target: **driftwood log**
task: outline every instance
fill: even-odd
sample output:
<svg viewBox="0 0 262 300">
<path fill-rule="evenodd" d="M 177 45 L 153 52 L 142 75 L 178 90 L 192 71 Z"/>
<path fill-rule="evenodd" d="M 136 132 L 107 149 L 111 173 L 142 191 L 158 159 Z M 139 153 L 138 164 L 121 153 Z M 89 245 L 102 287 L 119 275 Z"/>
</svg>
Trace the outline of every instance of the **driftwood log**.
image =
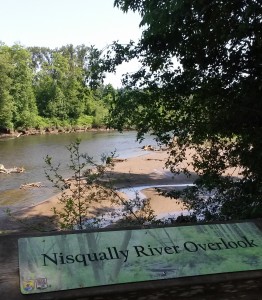
<svg viewBox="0 0 262 300">
<path fill-rule="evenodd" d="M 20 185 L 20 189 L 37 188 L 43 187 L 45 186 L 40 183 L 42 182 L 36 182 L 34 183 L 28 183 Z"/>
<path fill-rule="evenodd" d="M 116 158 L 112 158 L 112 162 L 123 162 L 128 160 L 126 159 Z"/>
<path fill-rule="evenodd" d="M 8 174 L 13 173 L 20 173 L 24 172 L 25 169 L 22 167 L 21 167 L 5 168 L 3 164 L 0 164 L 0 173 Z"/>
</svg>

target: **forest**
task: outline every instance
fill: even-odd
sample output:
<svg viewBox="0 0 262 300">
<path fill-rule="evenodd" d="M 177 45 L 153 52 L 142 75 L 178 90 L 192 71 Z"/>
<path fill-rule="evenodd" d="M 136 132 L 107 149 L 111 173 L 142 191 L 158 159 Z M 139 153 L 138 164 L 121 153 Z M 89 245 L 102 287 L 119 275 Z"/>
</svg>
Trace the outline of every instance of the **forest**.
<svg viewBox="0 0 262 300">
<path fill-rule="evenodd" d="M 69 45 L 54 49 L 42 47 L 24 47 L 18 44 L 11 46 L 0 43 L 0 132 L 8 133 L 14 130 L 23 130 L 33 128 L 38 129 L 42 129 L 50 127 L 63 128 L 74 127 L 83 127 L 87 128 L 104 126 L 111 100 L 116 96 L 116 90 L 110 85 L 103 85 L 103 73 L 98 71 L 94 72 L 100 53 L 94 46 L 88 47 L 84 45 L 77 46 Z"/>
</svg>

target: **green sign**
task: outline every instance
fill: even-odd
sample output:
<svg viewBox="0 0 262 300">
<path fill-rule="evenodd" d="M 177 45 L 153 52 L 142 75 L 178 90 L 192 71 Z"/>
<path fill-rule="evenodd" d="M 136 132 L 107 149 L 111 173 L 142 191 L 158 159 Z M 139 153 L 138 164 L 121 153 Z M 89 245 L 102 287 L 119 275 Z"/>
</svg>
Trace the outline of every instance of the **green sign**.
<svg viewBox="0 0 262 300">
<path fill-rule="evenodd" d="M 19 260 L 21 293 L 28 294 L 115 284 L 191 276 L 262 269 L 262 233 L 254 223 L 236 223 L 232 224 L 203 225 L 134 230 L 97 232 L 89 233 L 80 233 L 39 237 L 23 238 L 19 239 Z"/>
</svg>

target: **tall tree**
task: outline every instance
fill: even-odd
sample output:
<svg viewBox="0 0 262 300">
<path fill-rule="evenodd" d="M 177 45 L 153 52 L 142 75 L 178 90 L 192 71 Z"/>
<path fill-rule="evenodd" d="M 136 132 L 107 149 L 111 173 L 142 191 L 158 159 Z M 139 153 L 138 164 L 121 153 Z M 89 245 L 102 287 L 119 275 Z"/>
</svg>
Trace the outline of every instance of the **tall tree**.
<svg viewBox="0 0 262 300">
<path fill-rule="evenodd" d="M 170 159 L 167 163 L 174 173 L 188 172 L 188 168 L 182 168 L 189 148 L 193 154 L 193 169 L 199 176 L 195 186 L 182 193 L 189 207 L 194 210 L 194 214 L 209 220 L 262 216 L 262 68 L 262 2 L 257 0 L 175 0 L 115 0 L 115 5 L 125 12 L 129 10 L 137 11 L 141 16 L 141 25 L 144 31 L 137 45 L 132 42 L 127 47 L 115 43 L 108 56 L 114 54 L 112 59 L 106 59 L 105 67 L 113 71 L 118 63 L 138 57 L 142 65 L 139 71 L 124 78 L 125 88 L 117 97 L 111 112 L 113 125 L 121 130 L 127 122 L 136 125 L 140 135 L 150 130 L 163 142 L 169 142 L 172 147 Z M 226 175 L 229 169 L 240 167 L 241 177 L 235 178 Z"/>
<path fill-rule="evenodd" d="M 0 131 L 5 131 L 13 129 L 13 105 L 14 107 L 12 95 L 10 95 L 10 91 L 12 84 L 11 74 L 13 69 L 12 61 L 9 49 L 6 45 L 0 45 Z"/>
<path fill-rule="evenodd" d="M 15 45 L 10 48 L 12 63 L 14 67 L 11 74 L 11 77 L 13 81 L 12 86 L 10 92 L 13 98 L 14 104 L 14 108 L 13 121 L 16 127 L 34 127 L 35 118 L 38 114 L 35 97 L 32 85 L 33 83 L 33 70 L 31 66 L 31 56 L 29 52 L 25 49 L 19 45 Z"/>
<path fill-rule="evenodd" d="M 42 116 L 49 117 L 54 117 L 63 120 L 70 119 L 74 120 L 78 118 L 83 114 L 90 113 L 90 99 L 92 103 L 93 101 L 92 93 L 88 84 L 91 79 L 90 70 L 90 66 L 93 55 L 91 52 L 96 50 L 82 45 L 75 48 L 71 45 L 67 45 L 58 49 L 52 50 L 40 49 L 36 48 L 32 49 L 34 66 L 36 67 L 36 74 L 35 87 L 39 111 Z"/>
<path fill-rule="evenodd" d="M 70 62 L 69 58 L 58 51 L 52 51 L 52 59 L 48 62 L 44 62 L 41 67 L 37 75 L 36 87 L 35 87 L 37 95 L 37 100 L 40 111 L 41 114 L 46 117 L 55 117 L 59 119 L 64 120 L 69 118 L 69 113 L 71 102 L 71 98 L 68 90 L 69 86 L 75 86 L 71 83 L 76 79 L 72 76 L 70 68 Z"/>
</svg>

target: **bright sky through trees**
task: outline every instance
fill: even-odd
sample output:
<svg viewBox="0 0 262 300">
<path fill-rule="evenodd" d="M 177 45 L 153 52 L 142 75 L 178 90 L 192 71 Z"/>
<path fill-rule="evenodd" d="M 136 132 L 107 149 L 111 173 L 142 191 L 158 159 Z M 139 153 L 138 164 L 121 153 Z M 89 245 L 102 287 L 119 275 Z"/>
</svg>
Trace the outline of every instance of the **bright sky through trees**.
<svg viewBox="0 0 262 300">
<path fill-rule="evenodd" d="M 94 45 L 101 50 L 113 41 L 117 40 L 121 43 L 126 43 L 131 39 L 136 41 L 141 33 L 139 26 L 140 16 L 131 12 L 125 14 L 118 9 L 113 7 L 113 0 L 11 0 L 0 0 L 1 17 L 0 20 L 0 41 L 10 46 L 15 43 L 19 43 L 23 46 L 42 46 L 54 48 L 69 44 L 77 45 L 84 44 L 88 46 Z M 115 86 L 120 86 L 119 76 L 110 75 L 107 79 Z M 119 73 L 136 69 L 136 66 L 130 64 L 120 67 Z"/>
</svg>

